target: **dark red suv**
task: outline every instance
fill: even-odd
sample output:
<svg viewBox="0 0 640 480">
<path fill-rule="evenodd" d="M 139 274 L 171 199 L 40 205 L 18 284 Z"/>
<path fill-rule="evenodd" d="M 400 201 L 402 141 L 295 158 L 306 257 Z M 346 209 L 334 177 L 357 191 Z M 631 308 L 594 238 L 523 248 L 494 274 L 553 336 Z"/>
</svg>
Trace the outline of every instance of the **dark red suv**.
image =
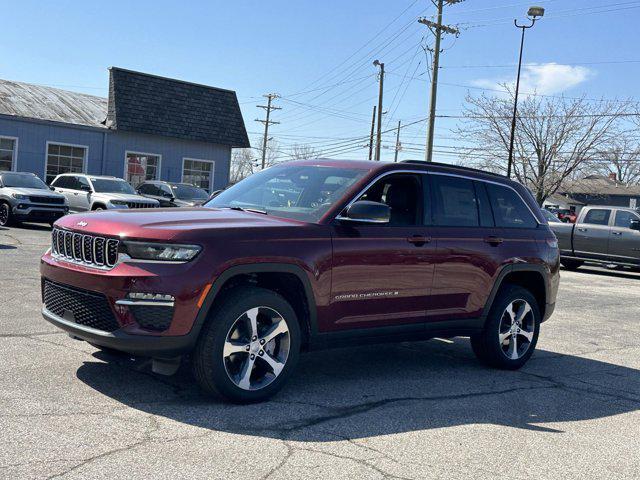
<svg viewBox="0 0 640 480">
<path fill-rule="evenodd" d="M 472 348 L 481 361 L 497 368 L 520 368 L 534 352 L 541 323 L 553 313 L 559 279 L 559 254 L 555 237 L 527 188 L 504 177 L 465 168 L 415 161 L 396 164 L 360 161 L 302 161 L 273 166 L 229 188 L 200 208 L 108 211 L 68 216 L 58 220 L 52 233 L 52 247 L 41 260 L 43 315 L 48 321 L 101 349 L 114 349 L 152 358 L 155 372 L 171 374 L 185 357 L 189 357 L 201 388 L 235 401 L 259 401 L 275 393 L 293 372 L 300 351 L 366 342 L 421 340 L 433 337 L 470 336 Z"/>
</svg>

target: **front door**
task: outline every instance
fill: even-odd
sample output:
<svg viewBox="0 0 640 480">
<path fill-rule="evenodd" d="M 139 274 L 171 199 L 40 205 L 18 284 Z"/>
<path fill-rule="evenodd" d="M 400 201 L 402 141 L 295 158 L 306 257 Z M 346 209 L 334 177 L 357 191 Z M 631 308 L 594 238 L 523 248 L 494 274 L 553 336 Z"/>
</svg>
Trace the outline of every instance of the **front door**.
<svg viewBox="0 0 640 480">
<path fill-rule="evenodd" d="M 398 173 L 385 176 L 368 189 L 359 199 L 386 203 L 391 209 L 391 218 L 389 224 L 362 224 L 336 221 L 332 228 L 333 254 L 331 309 L 333 320 L 331 328 L 335 330 L 415 324 L 421 324 L 425 321 L 434 267 L 435 244 L 431 242 L 429 228 L 424 225 L 423 185 L 422 174 Z"/>
<path fill-rule="evenodd" d="M 596 259 L 605 259 L 608 255 L 609 243 L 611 227 L 609 225 L 612 209 L 600 208 L 591 208 L 586 214 L 581 222 L 575 224 L 574 228 L 573 247 L 576 254 L 582 257 L 588 257 Z"/>
<path fill-rule="evenodd" d="M 615 261 L 627 263 L 640 263 L 640 231 L 629 229 L 632 220 L 640 221 L 640 216 L 636 213 L 624 210 L 616 210 L 614 222 L 610 232 L 609 247 L 609 254 Z"/>
</svg>

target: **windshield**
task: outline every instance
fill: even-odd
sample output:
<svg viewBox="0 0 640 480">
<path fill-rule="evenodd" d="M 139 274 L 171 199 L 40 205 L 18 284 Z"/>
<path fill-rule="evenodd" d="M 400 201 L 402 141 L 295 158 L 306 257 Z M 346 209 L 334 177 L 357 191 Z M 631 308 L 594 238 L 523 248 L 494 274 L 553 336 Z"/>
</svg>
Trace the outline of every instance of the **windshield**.
<svg viewBox="0 0 640 480">
<path fill-rule="evenodd" d="M 208 200 L 209 195 L 204 189 L 189 185 L 177 184 L 179 185 L 171 185 L 172 190 L 175 197 L 179 199 L 186 200 Z"/>
<path fill-rule="evenodd" d="M 106 179 L 92 178 L 91 181 L 93 185 L 94 191 L 100 193 L 113 193 L 136 194 L 135 190 L 126 181 L 117 179 Z"/>
<path fill-rule="evenodd" d="M 269 168 L 253 175 L 224 191 L 204 205 L 208 207 L 231 208 L 242 208 L 259 210 L 268 214 L 310 222 L 317 222 L 345 192 L 351 185 L 365 175 L 366 170 L 331 167 L 300 165 L 283 165 Z"/>
<path fill-rule="evenodd" d="M 28 188 L 48 190 L 49 188 L 41 179 L 36 176 L 32 175 L 27 175 L 11 173 L 5 173 L 0 176 L 2 183 L 5 187 Z"/>
</svg>

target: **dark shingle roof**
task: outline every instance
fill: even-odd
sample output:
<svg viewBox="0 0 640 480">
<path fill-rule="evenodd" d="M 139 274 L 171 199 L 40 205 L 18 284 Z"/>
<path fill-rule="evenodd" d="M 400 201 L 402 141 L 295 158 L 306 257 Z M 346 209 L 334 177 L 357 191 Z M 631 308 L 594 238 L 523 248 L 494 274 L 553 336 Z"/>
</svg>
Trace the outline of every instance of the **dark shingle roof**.
<svg viewBox="0 0 640 480">
<path fill-rule="evenodd" d="M 81 125 L 104 128 L 103 123 L 107 116 L 107 99 L 90 95 L 67 91 L 45 86 L 5 80 L 0 80 L 0 114 Z"/>
<path fill-rule="evenodd" d="M 246 130 L 235 92 L 227 90 L 111 67 L 110 72 L 109 97 L 107 124 L 110 128 L 122 131 L 128 131 L 215 143 L 236 147 L 250 147 Z"/>
</svg>

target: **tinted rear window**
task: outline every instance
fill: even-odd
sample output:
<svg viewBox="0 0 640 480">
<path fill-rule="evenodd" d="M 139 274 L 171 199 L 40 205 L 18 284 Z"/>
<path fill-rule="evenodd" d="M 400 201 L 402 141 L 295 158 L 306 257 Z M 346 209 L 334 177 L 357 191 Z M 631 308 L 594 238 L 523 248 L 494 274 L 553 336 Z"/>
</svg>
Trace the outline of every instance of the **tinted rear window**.
<svg viewBox="0 0 640 480">
<path fill-rule="evenodd" d="M 486 187 L 492 207 L 496 226 L 506 228 L 536 228 L 537 222 L 530 210 L 519 195 L 515 191 L 510 188 L 490 183 L 486 183 Z"/>
<path fill-rule="evenodd" d="M 431 175 L 432 180 L 433 196 L 435 202 L 433 215 L 434 217 L 434 224 L 440 226 L 450 226 L 475 227 L 479 226 L 479 218 L 477 201 L 473 181 L 462 178 L 439 175 Z"/>
</svg>

